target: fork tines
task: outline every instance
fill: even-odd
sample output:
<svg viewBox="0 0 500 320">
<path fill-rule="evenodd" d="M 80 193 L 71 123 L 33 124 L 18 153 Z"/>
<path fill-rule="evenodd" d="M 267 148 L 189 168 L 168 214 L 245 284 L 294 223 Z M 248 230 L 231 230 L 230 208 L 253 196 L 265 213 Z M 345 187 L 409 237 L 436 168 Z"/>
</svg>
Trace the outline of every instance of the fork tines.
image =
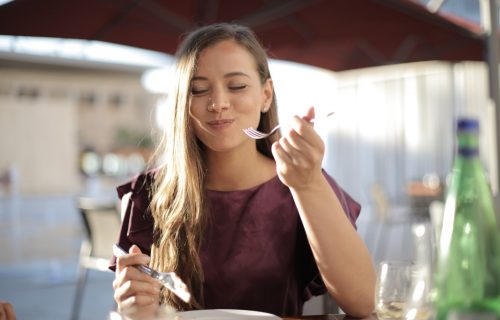
<svg viewBox="0 0 500 320">
<path fill-rule="evenodd" d="M 269 136 L 269 134 L 263 133 L 253 128 L 247 128 L 243 130 L 245 133 L 247 135 L 252 138 L 257 139 L 265 138 L 265 137 Z"/>
</svg>

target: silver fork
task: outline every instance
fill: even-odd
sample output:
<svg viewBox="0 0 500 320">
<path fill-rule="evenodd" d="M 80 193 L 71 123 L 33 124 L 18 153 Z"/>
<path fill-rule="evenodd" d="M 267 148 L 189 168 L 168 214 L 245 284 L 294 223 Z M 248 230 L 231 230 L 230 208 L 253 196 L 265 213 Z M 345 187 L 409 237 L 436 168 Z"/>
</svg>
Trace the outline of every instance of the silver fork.
<svg viewBox="0 0 500 320">
<path fill-rule="evenodd" d="M 270 131 L 266 133 L 262 132 L 250 127 L 248 128 L 243 129 L 244 133 L 251 138 L 256 139 L 262 139 L 267 137 L 275 133 L 281 126 L 281 124 L 279 124 L 276 126 Z M 326 118 L 334 114 L 334 112 L 330 112 L 325 115 L 318 118 Z M 313 119 L 309 122 L 314 123 L 316 119 Z"/>
<path fill-rule="evenodd" d="M 153 269 L 148 266 L 144 265 L 135 265 L 135 267 L 142 272 L 150 276 L 165 286 L 165 287 L 187 303 L 191 303 L 195 308 L 201 308 L 195 301 L 191 301 L 191 295 L 187 288 L 186 284 L 173 272 L 160 272 Z M 128 254 L 125 250 L 115 243 L 113 246 L 113 252 L 116 257 L 121 256 Z"/>
</svg>

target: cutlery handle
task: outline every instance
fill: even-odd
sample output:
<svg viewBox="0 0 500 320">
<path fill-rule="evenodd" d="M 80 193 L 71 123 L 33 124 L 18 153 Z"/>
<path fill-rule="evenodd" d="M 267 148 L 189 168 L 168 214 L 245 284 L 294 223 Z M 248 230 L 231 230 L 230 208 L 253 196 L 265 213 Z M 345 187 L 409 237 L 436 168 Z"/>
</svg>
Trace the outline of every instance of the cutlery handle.
<svg viewBox="0 0 500 320">
<path fill-rule="evenodd" d="M 149 267 L 145 265 L 137 265 L 133 266 L 135 267 L 144 273 L 145 273 L 155 278 L 157 278 L 153 276 L 157 273 L 154 270 Z M 126 254 L 127 254 L 127 252 L 117 244 L 113 244 L 113 252 L 115 256 L 122 256 Z"/>
<path fill-rule="evenodd" d="M 175 294 L 187 303 L 190 303 L 193 307 L 197 309 L 201 309 L 201 306 L 195 301 L 191 299 L 191 295 L 183 281 L 173 273 L 165 272 L 166 273 L 161 273 L 145 265 L 134 265 L 134 267 L 138 269 L 142 272 L 150 276 L 156 280 L 161 282 L 164 286 Z M 116 257 L 122 256 L 127 254 L 127 252 L 117 244 L 113 244 L 113 252 Z"/>
<path fill-rule="evenodd" d="M 312 123 L 316 123 L 314 122 L 318 120 L 316 119 L 325 119 L 329 117 L 335 113 L 333 110 L 332 112 L 326 113 L 328 114 L 320 115 L 316 118 L 315 118 L 310 121 Z"/>
</svg>

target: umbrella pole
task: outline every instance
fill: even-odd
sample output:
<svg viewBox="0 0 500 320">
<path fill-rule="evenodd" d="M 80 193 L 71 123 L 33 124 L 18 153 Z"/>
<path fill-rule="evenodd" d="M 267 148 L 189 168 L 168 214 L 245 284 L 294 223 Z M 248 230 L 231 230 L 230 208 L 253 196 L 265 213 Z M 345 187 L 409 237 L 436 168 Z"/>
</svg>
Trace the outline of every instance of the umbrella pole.
<svg viewBox="0 0 500 320">
<path fill-rule="evenodd" d="M 495 133 L 495 144 L 496 152 L 494 152 L 496 159 L 490 164 L 494 167 L 490 169 L 490 182 L 494 197 L 498 197 L 498 184 L 500 180 L 499 172 L 500 146 L 500 110 L 498 109 L 500 105 L 499 90 L 499 78 L 498 65 L 499 61 L 498 30 L 498 8 L 495 0 L 480 0 L 481 14 L 481 24 L 485 33 L 485 39 L 487 51 L 487 56 L 486 58 L 488 70 L 489 94 L 491 103 L 493 104 L 493 111 L 495 115 L 494 127 Z"/>
</svg>

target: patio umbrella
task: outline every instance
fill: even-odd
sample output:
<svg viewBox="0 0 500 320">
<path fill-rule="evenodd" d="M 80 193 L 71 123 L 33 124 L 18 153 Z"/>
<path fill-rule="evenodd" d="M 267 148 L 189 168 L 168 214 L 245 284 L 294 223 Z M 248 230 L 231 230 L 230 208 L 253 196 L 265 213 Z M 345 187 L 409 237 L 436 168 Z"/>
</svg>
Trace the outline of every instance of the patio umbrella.
<svg viewBox="0 0 500 320">
<path fill-rule="evenodd" d="M 268 49 L 270 57 L 314 65 L 336 71 L 395 63 L 430 60 L 460 61 L 465 60 L 484 60 L 484 38 L 478 27 L 457 18 L 429 12 L 423 5 L 411 0 L 249 0 L 245 1 L 223 0 L 71 0 L 16 0 L 0 7 L 0 35 L 37 36 L 99 40 L 169 53 L 173 53 L 184 33 L 197 26 L 218 21 L 237 22 L 252 27 Z"/>
<path fill-rule="evenodd" d="M 197 26 L 220 21 L 241 23 L 252 28 L 263 42 L 271 58 L 293 61 L 338 71 L 389 64 L 431 60 L 460 61 L 467 60 L 488 62 L 490 95 L 495 104 L 499 106 L 498 81 L 498 46 L 496 34 L 483 32 L 479 26 L 454 16 L 431 12 L 416 0 L 200 0 L 15 0 L 0 7 L 0 35 L 35 36 L 97 40 L 143 48 L 173 54 L 183 35 Z M 496 9 L 496 0 L 482 0 L 481 5 Z M 496 30 L 496 10 L 488 10 L 492 24 Z M 500 160 L 500 130 L 497 130 L 497 152 Z M 500 129 L 500 112 L 496 112 L 496 127 Z"/>
</svg>

